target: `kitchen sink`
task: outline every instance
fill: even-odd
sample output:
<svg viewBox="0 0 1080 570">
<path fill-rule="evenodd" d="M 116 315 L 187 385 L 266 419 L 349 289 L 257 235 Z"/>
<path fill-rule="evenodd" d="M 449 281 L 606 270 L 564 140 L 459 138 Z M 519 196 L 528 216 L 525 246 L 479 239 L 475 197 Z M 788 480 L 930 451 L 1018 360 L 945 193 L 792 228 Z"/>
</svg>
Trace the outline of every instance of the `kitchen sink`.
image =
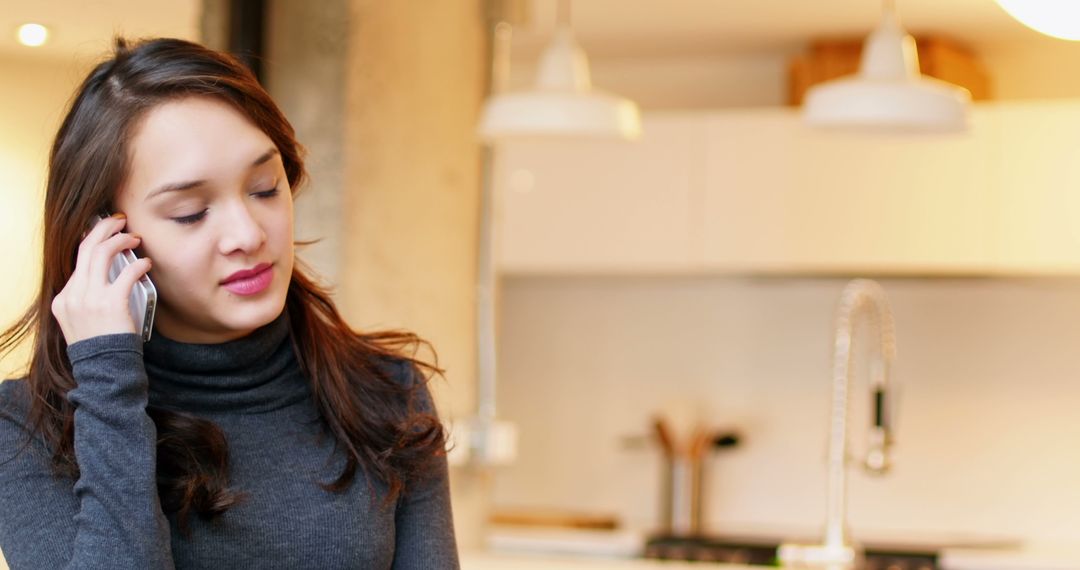
<svg viewBox="0 0 1080 570">
<path fill-rule="evenodd" d="M 780 541 L 739 537 L 706 536 L 684 537 L 658 535 L 648 539 L 644 553 L 646 558 L 667 560 L 706 561 L 749 565 L 778 566 L 777 553 Z M 939 570 L 937 552 L 892 548 L 877 548 L 872 545 L 864 545 L 866 562 L 862 570 Z"/>
</svg>

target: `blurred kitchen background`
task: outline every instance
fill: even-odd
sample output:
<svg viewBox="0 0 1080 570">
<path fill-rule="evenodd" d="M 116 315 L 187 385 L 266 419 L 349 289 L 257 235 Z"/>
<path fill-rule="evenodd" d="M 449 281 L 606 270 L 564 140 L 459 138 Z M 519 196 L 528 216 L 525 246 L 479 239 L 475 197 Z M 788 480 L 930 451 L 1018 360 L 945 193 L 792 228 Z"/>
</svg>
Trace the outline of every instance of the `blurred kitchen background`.
<svg viewBox="0 0 1080 570">
<path fill-rule="evenodd" d="M 509 568 L 517 552 L 634 555 L 663 520 L 665 462 L 653 421 L 662 416 L 683 439 L 695 424 L 738 436 L 738 444 L 706 452 L 702 471 L 701 530 L 709 535 L 819 536 L 824 519 L 834 314 L 839 294 L 850 277 L 875 277 L 888 294 L 896 324 L 894 467 L 882 478 L 850 470 L 848 521 L 855 538 L 944 544 L 1009 545 L 998 559 L 955 558 L 951 568 L 1080 568 L 1080 360 L 1080 51 L 1080 44 L 1043 35 L 1020 24 L 992 0 L 897 0 L 895 10 L 919 44 L 924 73 L 961 84 L 972 93 L 968 129 L 957 134 L 826 133 L 806 127 L 799 108 L 807 86 L 856 69 L 859 44 L 881 20 L 882 3 L 875 0 L 577 0 L 568 19 L 590 62 L 593 87 L 633 100 L 641 110 L 642 136 L 636 141 L 559 139 L 498 142 L 489 156 L 476 133 L 484 102 L 492 94 L 493 24 L 504 19 L 514 27 L 507 86 L 527 89 L 559 17 L 555 0 L 141 0 L 0 0 L 0 242 L 9 277 L 0 282 L 0 322 L 9 323 L 28 305 L 39 275 L 40 213 L 48 146 L 76 83 L 108 51 L 112 35 L 181 37 L 260 55 L 261 77 L 308 147 L 310 182 L 297 202 L 297 239 L 322 239 L 300 253 L 332 284 L 349 320 L 359 328 L 406 327 L 433 342 L 447 378 L 433 384 L 441 413 L 461 434 L 478 415 L 478 398 L 496 394 L 497 418 L 508 425 L 498 461 L 485 461 L 460 441 L 452 471 L 455 517 L 467 568 Z M 497 363 L 493 393 L 482 382 L 483 305 L 483 227 L 493 227 Z M 863 451 L 871 401 L 860 355 L 850 408 L 853 455 Z M 15 29 L 29 21 L 46 25 L 51 37 L 42 47 L 20 45 Z M 0 362 L 5 377 L 17 372 L 20 353 Z M 609 532 L 557 534 L 575 525 L 601 527 Z M 485 189 L 495 197 L 491 218 L 481 216 Z M 503 554 L 477 554 L 492 544 Z"/>
</svg>

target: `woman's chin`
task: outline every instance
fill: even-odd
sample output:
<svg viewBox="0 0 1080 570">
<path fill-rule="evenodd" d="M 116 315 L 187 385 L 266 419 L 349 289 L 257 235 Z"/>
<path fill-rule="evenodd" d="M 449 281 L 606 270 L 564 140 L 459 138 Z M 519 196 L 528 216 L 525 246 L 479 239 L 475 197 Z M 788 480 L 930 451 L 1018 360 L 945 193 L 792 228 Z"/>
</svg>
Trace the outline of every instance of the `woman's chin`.
<svg viewBox="0 0 1080 570">
<path fill-rule="evenodd" d="M 233 332 L 235 338 L 245 336 L 257 329 L 271 323 L 281 315 L 285 304 L 283 297 L 280 301 L 268 299 L 264 302 L 240 307 L 228 315 L 220 315 L 219 322 L 227 329 Z"/>
<path fill-rule="evenodd" d="M 268 298 L 256 303 L 246 303 L 230 307 L 218 305 L 211 310 L 202 310 L 200 315 L 190 314 L 177 314 L 165 307 L 159 306 L 159 311 L 155 321 L 155 331 L 171 340 L 188 343 L 209 344 L 224 342 L 241 338 L 272 322 L 282 314 L 286 299 L 282 299 Z"/>
</svg>

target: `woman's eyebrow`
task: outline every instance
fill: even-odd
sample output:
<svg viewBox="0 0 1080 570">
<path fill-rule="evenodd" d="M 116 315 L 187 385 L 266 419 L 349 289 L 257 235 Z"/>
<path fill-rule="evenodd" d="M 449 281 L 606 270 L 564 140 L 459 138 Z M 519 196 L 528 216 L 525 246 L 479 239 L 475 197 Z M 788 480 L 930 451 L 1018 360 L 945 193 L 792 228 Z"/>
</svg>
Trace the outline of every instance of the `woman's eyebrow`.
<svg viewBox="0 0 1080 570">
<path fill-rule="evenodd" d="M 206 180 L 194 180 L 190 181 L 173 183 L 166 184 L 149 193 L 143 201 L 147 201 L 156 196 L 166 193 L 178 191 L 183 191 L 202 186 L 206 184 Z"/>
<path fill-rule="evenodd" d="M 277 148 L 271 148 L 253 162 L 251 166 L 253 168 L 261 165 L 267 162 L 274 156 L 278 154 Z"/>
<path fill-rule="evenodd" d="M 183 182 L 169 183 L 162 186 L 149 193 L 143 201 L 147 201 L 156 196 L 161 194 L 178 191 L 183 191 L 199 187 L 206 184 L 207 180 L 193 180 Z M 276 148 L 271 148 L 254 160 L 249 168 L 254 168 L 266 163 L 274 156 L 280 153 Z"/>
</svg>

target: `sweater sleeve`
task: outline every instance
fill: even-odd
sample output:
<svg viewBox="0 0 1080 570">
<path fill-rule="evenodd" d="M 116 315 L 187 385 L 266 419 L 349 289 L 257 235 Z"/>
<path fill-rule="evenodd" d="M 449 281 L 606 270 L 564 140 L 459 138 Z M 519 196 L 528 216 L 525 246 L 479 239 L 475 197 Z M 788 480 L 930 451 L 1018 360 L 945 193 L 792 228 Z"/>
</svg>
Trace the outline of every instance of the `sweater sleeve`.
<svg viewBox="0 0 1080 570">
<path fill-rule="evenodd" d="M 395 554 L 392 570 L 418 570 L 423 569 L 458 570 L 460 566 L 455 538 L 449 488 L 448 466 L 445 453 L 433 465 L 431 472 L 424 477 L 409 482 L 397 509 L 395 520 Z M 416 392 L 420 410 L 435 415 L 435 410 L 430 393 L 425 385 L 420 385 Z M 417 381 L 417 374 L 412 366 L 408 365 L 405 373 L 410 383 Z"/>
<path fill-rule="evenodd" d="M 74 418 L 74 447 L 81 474 L 76 482 L 53 477 L 44 444 L 38 440 L 20 452 L 26 439 L 23 418 L 0 418 L 0 443 L 5 462 L 0 463 L 0 545 L 12 570 L 58 568 L 162 569 L 174 567 L 171 556 L 169 524 L 161 509 L 156 486 L 156 427 L 147 414 L 148 382 L 143 363 L 141 339 L 134 333 L 98 336 L 67 347 L 77 387 L 68 393 L 68 398 L 76 407 Z M 15 391 L 4 390 L 5 398 Z"/>
</svg>

